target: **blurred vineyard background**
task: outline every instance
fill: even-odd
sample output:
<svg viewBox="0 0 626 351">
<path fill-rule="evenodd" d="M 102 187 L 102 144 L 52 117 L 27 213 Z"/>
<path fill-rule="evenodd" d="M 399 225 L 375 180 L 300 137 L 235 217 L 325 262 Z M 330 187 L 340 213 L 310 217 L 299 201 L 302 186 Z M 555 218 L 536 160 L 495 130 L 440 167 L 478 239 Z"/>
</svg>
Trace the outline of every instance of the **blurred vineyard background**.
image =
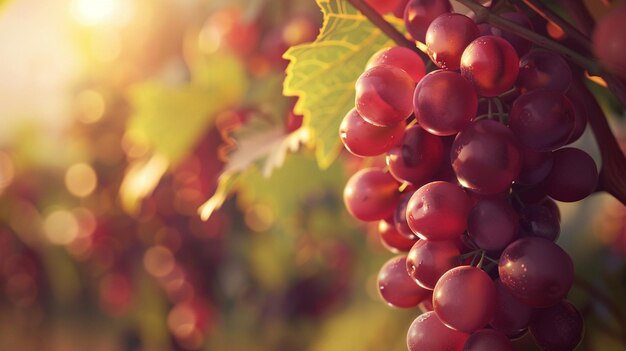
<svg viewBox="0 0 626 351">
<path fill-rule="evenodd" d="M 0 296 L 0 350 L 99 351 L 238 350 L 323 351 L 405 350 L 406 329 L 419 310 L 395 310 L 382 304 L 374 284 L 379 266 L 393 255 L 381 246 L 374 227 L 360 225 L 346 213 L 341 198 L 345 180 L 363 162 L 344 154 L 326 170 L 320 170 L 313 151 L 306 144 L 306 130 L 300 130 L 303 118 L 292 112 L 295 100 L 281 96 L 286 61 L 280 57 L 289 46 L 314 40 L 323 21 L 318 7 L 313 0 L 14 0 L 3 3 L 0 14 Z M 595 195 L 579 204 L 563 206 L 563 229 L 559 241 L 574 257 L 577 271 L 591 286 L 573 288 L 572 299 L 587 316 L 587 335 L 579 350 L 626 350 L 617 339 L 625 325 L 615 318 L 615 308 L 626 313 L 626 208 L 607 195 Z M 214 193 L 226 161 L 228 169 L 237 173 L 235 193 L 205 222 L 196 211 Z M 623 113 L 605 92 L 604 106 L 611 115 L 615 132 L 626 138 Z M 578 144 L 593 153 L 596 147 L 589 130 Z M 595 298 L 600 294 L 616 304 L 611 306 Z M 532 349 L 522 339 L 519 350 Z"/>
</svg>

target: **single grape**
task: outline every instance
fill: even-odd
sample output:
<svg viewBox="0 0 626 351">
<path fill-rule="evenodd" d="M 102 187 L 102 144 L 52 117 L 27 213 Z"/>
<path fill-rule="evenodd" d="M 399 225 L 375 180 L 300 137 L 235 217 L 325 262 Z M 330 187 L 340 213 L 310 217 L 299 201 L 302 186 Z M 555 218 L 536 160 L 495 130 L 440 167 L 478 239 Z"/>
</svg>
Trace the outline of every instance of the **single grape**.
<svg viewBox="0 0 626 351">
<path fill-rule="evenodd" d="M 413 106 L 416 118 L 421 127 L 433 134 L 441 136 L 453 135 L 464 129 L 476 115 L 477 107 L 477 95 L 471 84 L 459 74 L 455 72 L 438 70 L 428 74 L 420 81 L 415 90 L 413 100 Z"/>
<path fill-rule="evenodd" d="M 452 147 L 451 156 L 452 166 L 460 183 L 465 187 L 479 194 L 488 195 L 501 193 L 508 190 L 512 182 L 519 174 L 521 167 L 521 158 L 519 146 L 513 133 L 505 126 L 497 121 L 489 120 L 480 120 L 474 122 L 468 127 L 457 135 Z"/>
<path fill-rule="evenodd" d="M 436 181 L 427 184 L 419 188 L 412 196 L 407 206 L 407 220 L 411 229 L 422 239 L 433 240 L 448 240 L 458 238 L 465 230 L 467 226 L 467 219 L 471 205 L 470 200 L 466 193 L 457 185 L 441 181 Z"/>
<path fill-rule="evenodd" d="M 367 168 L 359 171 L 350 178 L 345 187 L 343 196 L 345 205 L 349 213 L 359 220 L 366 221 L 374 221 L 388 218 L 392 215 L 399 198 L 400 194 L 398 190 L 399 185 L 391 175 L 377 168 Z"/>
<path fill-rule="evenodd" d="M 403 47 L 388 47 L 380 50 L 371 57 L 367 64 L 366 69 L 381 65 L 390 65 L 402 69 L 411 76 L 415 83 L 419 82 L 425 75 L 425 67 L 424 63 L 419 55 L 410 49 Z"/>
<path fill-rule="evenodd" d="M 504 333 L 491 329 L 482 329 L 471 334 L 465 343 L 463 350 L 464 351 L 516 351 L 512 343 Z"/>
<path fill-rule="evenodd" d="M 414 241 L 418 239 L 416 235 L 413 232 L 408 224 L 406 213 L 406 209 L 409 201 L 415 191 L 416 190 L 411 190 L 407 191 L 405 190 L 401 195 L 400 199 L 394 211 L 393 218 L 393 223 L 398 233 L 403 236 L 409 239 Z"/>
<path fill-rule="evenodd" d="M 355 101 L 356 109 L 365 120 L 377 126 L 392 126 L 402 122 L 412 114 L 412 101 L 411 99 L 415 83 L 408 73 L 399 68 L 387 65 L 379 65 L 366 70 L 358 79 L 356 83 L 356 96 Z"/>
<path fill-rule="evenodd" d="M 413 125 L 406 129 L 401 143 L 391 149 L 387 154 L 386 161 L 390 172 L 399 182 L 407 182 L 421 186 L 433 177 L 436 173 L 444 160 L 443 145 L 440 138 L 427 132 L 423 128 L 418 125 Z"/>
<path fill-rule="evenodd" d="M 584 332 L 584 321 L 579 311 L 569 301 L 563 300 L 555 305 L 547 308 L 540 309 L 536 309 L 533 313 L 529 328 L 531 334 L 540 348 L 545 351 L 571 351 L 575 349 L 582 340 Z"/>
<path fill-rule="evenodd" d="M 462 54 L 460 66 L 462 76 L 472 82 L 479 95 L 488 97 L 497 96 L 511 89 L 517 78 L 518 72 L 519 59 L 515 50 L 506 40 L 496 36 L 480 36 L 469 44 Z"/>
<path fill-rule="evenodd" d="M 409 0 L 400 0 L 400 1 L 393 11 L 393 15 L 397 18 L 399 19 L 403 19 L 405 9 Z"/>
<path fill-rule="evenodd" d="M 542 237 L 551 241 L 556 241 L 560 233 L 560 213 L 553 200 L 549 199 L 545 199 L 538 203 L 525 206 L 520 211 L 521 221 L 521 230 L 523 235 L 526 236 Z"/>
<path fill-rule="evenodd" d="M 515 34 L 487 24 L 482 24 L 478 26 L 482 35 L 492 35 L 501 37 L 510 43 L 514 48 L 519 58 L 529 52 L 533 43 Z M 506 12 L 500 14 L 500 16 L 514 22 L 519 25 L 531 30 L 533 29 L 532 25 L 528 17 L 523 12 Z"/>
<path fill-rule="evenodd" d="M 341 140 L 348 151 L 357 156 L 363 157 L 376 156 L 384 153 L 388 151 L 401 140 L 404 134 L 405 122 L 401 122 L 395 125 L 388 127 L 384 127 L 376 126 L 364 120 L 357 111 L 353 107 L 344 118 L 340 126 L 339 132 Z"/>
<path fill-rule="evenodd" d="M 461 57 L 467 45 L 480 35 L 477 25 L 469 17 L 456 13 L 444 13 L 433 20 L 427 30 L 425 40 L 428 53 L 434 63 L 439 67 L 446 70 L 456 70 L 460 68 Z"/>
<path fill-rule="evenodd" d="M 542 184 L 547 194 L 555 200 L 566 202 L 573 202 L 581 200 L 587 197 L 596 189 L 598 181 L 598 173 L 596 165 L 593 159 L 585 152 L 579 149 L 567 147 L 554 151 L 554 163 L 552 169 Z"/>
<path fill-rule="evenodd" d="M 539 152 L 525 148 L 521 148 L 522 156 L 522 164 L 520 173 L 515 180 L 516 184 L 529 185 L 534 185 L 539 183 L 544 180 L 551 170 L 553 163 L 553 156 L 552 152 Z"/>
<path fill-rule="evenodd" d="M 594 53 L 601 63 L 606 69 L 624 79 L 626 79 L 626 46 L 626 34 L 624 30 L 621 30 L 626 22 L 626 6 L 622 5 L 615 8 L 598 21 L 594 30 L 592 40 Z"/>
<path fill-rule="evenodd" d="M 433 302 L 434 310 L 441 321 L 450 328 L 464 332 L 471 333 L 486 326 L 491 321 L 495 314 L 496 306 L 495 302 L 497 294 L 495 285 L 487 273 L 477 267 L 469 266 L 461 266 L 452 269 L 445 273 L 437 282 L 433 293 Z"/>
<path fill-rule="evenodd" d="M 384 15 L 395 10 L 396 6 L 397 7 L 401 0 L 365 0 L 365 2 L 377 12 L 382 15 Z"/>
<path fill-rule="evenodd" d="M 417 237 L 410 239 L 403 235 L 398 232 L 395 227 L 393 223 L 389 220 L 380 220 L 378 224 L 378 232 L 383 246 L 393 253 L 408 252 L 417 241 Z"/>
<path fill-rule="evenodd" d="M 432 291 L 429 290 L 429 294 L 428 297 L 418 304 L 418 308 L 424 313 L 428 312 L 433 311 L 432 298 Z"/>
<path fill-rule="evenodd" d="M 561 56 L 555 53 L 546 51 L 533 51 L 520 58 L 519 65 L 519 73 L 517 81 L 517 86 L 523 94 L 538 89 L 545 89 L 557 91 L 563 93 L 567 91 L 572 81 L 572 74 L 568 64 Z"/>
<path fill-rule="evenodd" d="M 507 288 L 502 285 L 501 281 L 498 279 L 494 281 L 497 293 L 496 304 L 496 311 L 493 319 L 491 320 L 490 325 L 493 329 L 500 331 L 510 337 L 516 336 L 525 331 L 530 321 L 533 309 L 529 306 L 519 301 L 511 295 Z"/>
<path fill-rule="evenodd" d="M 536 237 L 526 237 L 518 240 L 510 244 L 503 252 L 500 259 L 498 270 L 502 284 L 507 288 L 512 295 L 522 302 L 533 307 L 546 307 L 554 304 L 566 296 L 572 285 L 574 273 L 572 260 L 568 254 L 555 243 L 547 239 Z"/>
<path fill-rule="evenodd" d="M 407 346 L 409 351 L 461 351 L 464 344 L 469 335 L 449 328 L 442 323 L 433 310 L 422 314 L 415 319 L 409 328 L 407 336 Z"/>
<path fill-rule="evenodd" d="M 433 290 L 437 282 L 442 275 L 451 269 L 460 265 L 459 256 L 461 253 L 461 244 L 458 239 L 453 240 L 435 241 L 421 240 L 416 242 L 409 252 L 407 259 L 407 270 L 410 276 L 421 286 L 426 289 Z"/>
<path fill-rule="evenodd" d="M 471 210 L 468 219 L 468 235 L 479 248 L 488 251 L 499 251 L 503 249 L 516 238 L 518 234 L 519 220 L 518 215 L 510 204 L 505 200 L 498 198 L 484 198 L 477 202 Z"/>
<path fill-rule="evenodd" d="M 520 96 L 513 104 L 510 114 L 510 118 L 509 125 L 522 144 L 527 148 L 537 151 L 552 151 L 566 144 L 572 134 L 574 127 L 574 112 L 572 104 L 566 96 L 559 92 L 546 90 L 535 90 Z"/>
<path fill-rule="evenodd" d="M 416 306 L 428 296 L 428 291 L 416 284 L 408 275 L 406 271 L 406 256 L 398 256 L 389 260 L 384 264 L 379 272 L 377 280 L 378 288 L 381 298 L 391 306 L 399 308 L 410 308 Z"/>
<path fill-rule="evenodd" d="M 424 43 L 427 30 L 432 21 L 440 15 L 451 11 L 452 7 L 449 0 L 410 0 L 407 4 L 404 11 L 404 18 L 405 26 L 410 35 L 417 41 Z"/>
</svg>

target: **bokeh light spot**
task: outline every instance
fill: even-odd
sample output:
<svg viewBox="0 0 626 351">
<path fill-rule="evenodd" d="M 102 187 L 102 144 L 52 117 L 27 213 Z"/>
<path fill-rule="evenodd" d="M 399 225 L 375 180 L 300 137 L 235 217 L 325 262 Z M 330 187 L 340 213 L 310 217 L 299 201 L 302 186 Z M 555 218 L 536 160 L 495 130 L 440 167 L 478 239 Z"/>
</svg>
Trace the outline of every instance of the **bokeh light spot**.
<svg viewBox="0 0 626 351">
<path fill-rule="evenodd" d="M 97 185 L 97 176 L 94 170 L 90 165 L 83 163 L 79 163 L 71 166 L 67 171 L 65 175 L 65 184 L 69 192 L 73 195 L 79 197 L 85 197 L 90 195 L 95 189 Z"/>
<path fill-rule="evenodd" d="M 45 236 L 51 243 L 59 245 L 65 245 L 69 244 L 76 239 L 79 233 L 79 223 L 71 212 L 64 210 L 58 210 L 49 214 L 45 219 L 43 224 Z"/>
</svg>

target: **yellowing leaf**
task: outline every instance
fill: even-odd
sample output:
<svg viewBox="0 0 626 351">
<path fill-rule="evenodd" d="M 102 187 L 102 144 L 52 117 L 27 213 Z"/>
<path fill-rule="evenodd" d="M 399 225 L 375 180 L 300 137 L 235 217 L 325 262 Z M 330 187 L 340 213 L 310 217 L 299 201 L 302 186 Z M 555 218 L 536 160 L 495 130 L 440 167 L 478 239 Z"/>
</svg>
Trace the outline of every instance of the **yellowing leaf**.
<svg viewBox="0 0 626 351">
<path fill-rule="evenodd" d="M 354 105 L 354 84 L 364 69 L 369 58 L 380 48 L 394 45 L 389 39 L 365 17 L 344 0 L 316 0 L 324 15 L 324 22 L 319 37 L 312 43 L 292 47 L 283 56 L 291 61 L 287 69 L 287 76 L 284 82 L 283 93 L 288 96 L 298 96 L 299 100 L 295 108 L 295 112 L 304 116 L 304 125 L 311 131 L 316 150 L 316 158 L 320 167 L 327 168 L 336 158 L 341 147 L 338 132 L 338 128 L 344 116 Z M 388 18 L 390 22 L 401 25 L 397 19 Z"/>
</svg>

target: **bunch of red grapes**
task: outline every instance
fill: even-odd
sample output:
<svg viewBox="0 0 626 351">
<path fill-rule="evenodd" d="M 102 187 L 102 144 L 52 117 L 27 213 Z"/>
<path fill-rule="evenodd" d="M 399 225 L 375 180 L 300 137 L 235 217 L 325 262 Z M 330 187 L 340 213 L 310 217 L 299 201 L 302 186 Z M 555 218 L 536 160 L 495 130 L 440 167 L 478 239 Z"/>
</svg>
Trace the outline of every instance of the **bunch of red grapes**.
<svg viewBox="0 0 626 351">
<path fill-rule="evenodd" d="M 402 308 L 420 307 L 424 312 L 410 326 L 407 337 L 408 349 L 412 351 L 463 350 L 467 351 L 514 350 L 512 341 L 530 332 L 539 347 L 545 351 L 574 349 L 583 337 L 583 317 L 566 298 L 574 280 L 573 259 L 555 242 L 560 232 L 560 213 L 555 201 L 572 202 L 584 199 L 597 189 L 598 172 L 595 162 L 584 150 L 565 146 L 579 139 L 586 126 L 587 119 L 584 102 L 590 95 L 576 79 L 567 61 L 556 53 L 534 49 L 529 41 L 486 25 L 477 25 L 470 17 L 452 12 L 449 1 L 411 1 L 407 2 L 404 16 L 407 30 L 415 40 L 424 42 L 432 62 L 439 68 L 426 74 L 426 66 L 418 54 L 405 47 L 385 48 L 374 55 L 357 81 L 355 107 L 345 117 L 340 127 L 340 137 L 347 150 L 360 157 L 385 157 L 385 165 L 362 169 L 352 176 L 345 187 L 344 200 L 348 211 L 359 220 L 377 223 L 382 243 L 393 252 L 409 252 L 385 262 L 378 275 L 378 286 L 381 297 L 390 305 Z M 500 14 L 532 30 L 531 21 L 520 11 Z"/>
</svg>

